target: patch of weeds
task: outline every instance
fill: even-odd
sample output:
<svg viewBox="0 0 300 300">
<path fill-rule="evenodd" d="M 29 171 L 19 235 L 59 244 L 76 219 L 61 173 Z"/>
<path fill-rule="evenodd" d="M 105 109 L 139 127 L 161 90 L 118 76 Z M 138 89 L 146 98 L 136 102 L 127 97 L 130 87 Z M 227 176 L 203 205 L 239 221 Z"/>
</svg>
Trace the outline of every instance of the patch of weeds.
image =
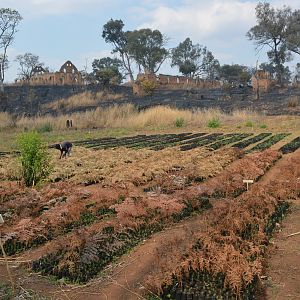
<svg viewBox="0 0 300 300">
<path fill-rule="evenodd" d="M 66 225 L 64 229 L 65 233 L 69 232 L 76 228 L 80 228 L 79 227 L 91 225 L 93 222 L 97 220 L 97 218 L 93 213 L 88 211 L 85 211 L 80 214 L 80 218 L 77 221 L 71 222 L 67 224 Z"/>
<path fill-rule="evenodd" d="M 219 118 L 213 118 L 209 120 L 207 126 L 210 128 L 219 128 L 221 124 L 220 123 L 220 122 Z"/>
<path fill-rule="evenodd" d="M 40 133 L 45 133 L 53 131 L 53 127 L 52 124 L 48 123 L 46 123 L 44 124 L 36 130 Z"/>
<path fill-rule="evenodd" d="M 259 128 L 264 129 L 268 128 L 267 127 L 267 125 L 265 124 L 261 124 L 259 127 Z"/>
<path fill-rule="evenodd" d="M 245 127 L 254 127 L 254 125 L 252 121 L 248 120 L 245 124 Z"/>
<path fill-rule="evenodd" d="M 7 300 L 9 300 L 13 298 L 13 292 L 12 288 L 8 285 L 1 282 L 0 283 L 0 299 Z"/>
<path fill-rule="evenodd" d="M 104 207 L 100 208 L 99 208 L 97 212 L 97 215 L 106 216 L 114 215 L 116 213 L 115 209 L 108 208 Z"/>
<path fill-rule="evenodd" d="M 178 128 L 179 128 L 183 127 L 184 123 L 184 119 L 181 117 L 179 118 L 177 118 L 175 122 L 175 126 Z"/>
<path fill-rule="evenodd" d="M 117 204 L 120 204 L 125 201 L 126 197 L 124 194 L 120 194 L 117 200 Z"/>
</svg>

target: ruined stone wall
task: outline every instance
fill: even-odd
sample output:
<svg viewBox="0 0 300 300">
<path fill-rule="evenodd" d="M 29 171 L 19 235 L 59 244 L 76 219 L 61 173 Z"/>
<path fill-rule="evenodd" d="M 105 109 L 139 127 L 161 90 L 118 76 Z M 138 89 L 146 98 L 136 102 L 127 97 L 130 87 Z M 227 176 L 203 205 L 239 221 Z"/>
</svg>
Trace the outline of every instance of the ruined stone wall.
<svg viewBox="0 0 300 300">
<path fill-rule="evenodd" d="M 269 73 L 261 70 L 258 70 L 252 77 L 252 83 L 253 89 L 255 92 L 259 89 L 260 92 L 267 92 L 270 90 L 272 83 Z"/>
<path fill-rule="evenodd" d="M 54 72 L 56 73 L 51 73 L 37 74 L 32 77 L 29 82 L 30 85 L 83 85 L 84 83 L 80 73 L 72 73 Z M 20 84 L 27 84 L 27 81 L 26 83 L 21 81 Z"/>
<path fill-rule="evenodd" d="M 172 75 L 160 74 L 156 76 L 155 74 L 138 74 L 137 79 L 137 86 L 141 80 L 145 80 L 145 79 L 156 82 L 158 90 L 159 89 L 175 89 L 204 88 L 209 89 L 212 88 L 218 88 L 222 86 L 221 82 L 216 80 L 195 79 L 183 76 L 176 76 Z M 138 87 L 135 89 L 138 90 Z"/>
<path fill-rule="evenodd" d="M 76 67 L 71 61 L 68 61 L 63 64 L 58 72 L 47 72 L 40 66 L 35 68 L 36 72 L 34 74 L 30 79 L 29 82 L 25 80 L 17 80 L 15 84 L 18 85 L 35 85 L 33 86 L 42 85 L 83 85 L 84 81 L 80 73 Z"/>
</svg>

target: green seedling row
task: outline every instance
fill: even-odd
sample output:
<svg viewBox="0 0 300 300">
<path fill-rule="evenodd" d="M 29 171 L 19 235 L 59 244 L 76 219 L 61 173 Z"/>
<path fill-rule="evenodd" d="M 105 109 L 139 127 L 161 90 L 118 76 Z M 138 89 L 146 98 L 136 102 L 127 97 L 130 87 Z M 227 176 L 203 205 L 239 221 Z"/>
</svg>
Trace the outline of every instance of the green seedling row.
<svg viewBox="0 0 300 300">
<path fill-rule="evenodd" d="M 236 147 L 242 149 L 246 148 L 247 147 L 252 144 L 256 143 L 262 140 L 271 135 L 273 134 L 271 133 L 262 133 L 258 135 L 251 138 L 237 143 L 233 145 L 232 146 L 232 147 Z"/>
<path fill-rule="evenodd" d="M 279 133 L 281 134 L 276 134 L 272 136 L 268 139 L 258 144 L 249 150 L 248 152 L 255 151 L 262 151 L 269 148 L 273 145 L 285 138 L 285 137 L 289 135 L 288 133 Z"/>
<path fill-rule="evenodd" d="M 283 154 L 291 153 L 295 151 L 300 148 L 300 136 L 294 139 L 290 142 L 284 145 L 284 146 L 279 149 Z"/>
<path fill-rule="evenodd" d="M 242 140 L 252 135 L 251 133 L 247 133 L 243 134 L 237 134 L 233 136 L 229 137 L 231 138 L 221 140 L 214 143 L 210 145 L 209 146 L 210 149 L 215 150 L 216 150 L 226 145 L 228 145 L 235 142 Z"/>
</svg>

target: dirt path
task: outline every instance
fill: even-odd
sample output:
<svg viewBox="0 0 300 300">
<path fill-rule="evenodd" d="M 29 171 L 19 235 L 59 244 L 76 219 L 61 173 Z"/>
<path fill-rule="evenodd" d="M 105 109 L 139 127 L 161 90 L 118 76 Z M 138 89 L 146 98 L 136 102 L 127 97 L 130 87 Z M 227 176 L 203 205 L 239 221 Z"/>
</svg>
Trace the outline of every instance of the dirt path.
<svg viewBox="0 0 300 300">
<path fill-rule="evenodd" d="M 267 299 L 274 300 L 287 300 L 285 299 L 293 300 L 300 299 L 300 234 L 290 237 L 286 237 L 290 234 L 300 231 L 300 199 L 299 199 L 292 202 L 291 212 L 284 221 L 282 225 L 282 231 L 274 236 L 274 247 L 271 252 L 271 256 L 268 261 L 268 266 L 267 273 L 268 279 L 266 283 L 267 289 Z"/>
</svg>

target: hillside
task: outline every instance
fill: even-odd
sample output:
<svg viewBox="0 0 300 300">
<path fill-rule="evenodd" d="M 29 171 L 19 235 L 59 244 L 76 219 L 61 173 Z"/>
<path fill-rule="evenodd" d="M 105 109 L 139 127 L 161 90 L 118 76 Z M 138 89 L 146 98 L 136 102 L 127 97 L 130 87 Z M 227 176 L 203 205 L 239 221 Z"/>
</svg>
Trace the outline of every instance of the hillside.
<svg viewBox="0 0 300 300">
<path fill-rule="evenodd" d="M 51 108 L 51 103 L 77 95 L 90 92 L 95 95 L 103 90 L 101 86 L 89 86 L 6 86 L 6 99 L 2 99 L 0 105 L 0 111 L 6 111 L 13 114 L 42 115 L 49 113 L 53 114 L 68 113 L 79 111 L 93 110 L 98 107 L 106 107 L 118 104 L 125 104 L 130 103 L 135 105 L 139 110 L 159 105 L 167 105 L 178 108 L 188 109 L 218 108 L 227 113 L 237 109 L 247 109 L 261 112 L 267 115 L 300 115 L 300 103 L 292 104 L 291 100 L 293 96 L 300 97 L 300 89 L 290 87 L 283 89 L 275 88 L 267 94 L 263 94 L 260 100 L 255 100 L 255 96 L 251 88 L 236 88 L 231 90 L 231 96 L 221 88 L 212 89 L 172 90 L 157 90 L 153 96 L 139 96 L 133 95 L 131 87 L 125 86 L 113 86 L 107 93 L 111 95 L 115 95 L 119 96 L 117 100 L 111 99 L 104 99 L 95 105 L 79 105 L 70 109 L 67 108 L 62 105 L 57 109 Z"/>
</svg>

